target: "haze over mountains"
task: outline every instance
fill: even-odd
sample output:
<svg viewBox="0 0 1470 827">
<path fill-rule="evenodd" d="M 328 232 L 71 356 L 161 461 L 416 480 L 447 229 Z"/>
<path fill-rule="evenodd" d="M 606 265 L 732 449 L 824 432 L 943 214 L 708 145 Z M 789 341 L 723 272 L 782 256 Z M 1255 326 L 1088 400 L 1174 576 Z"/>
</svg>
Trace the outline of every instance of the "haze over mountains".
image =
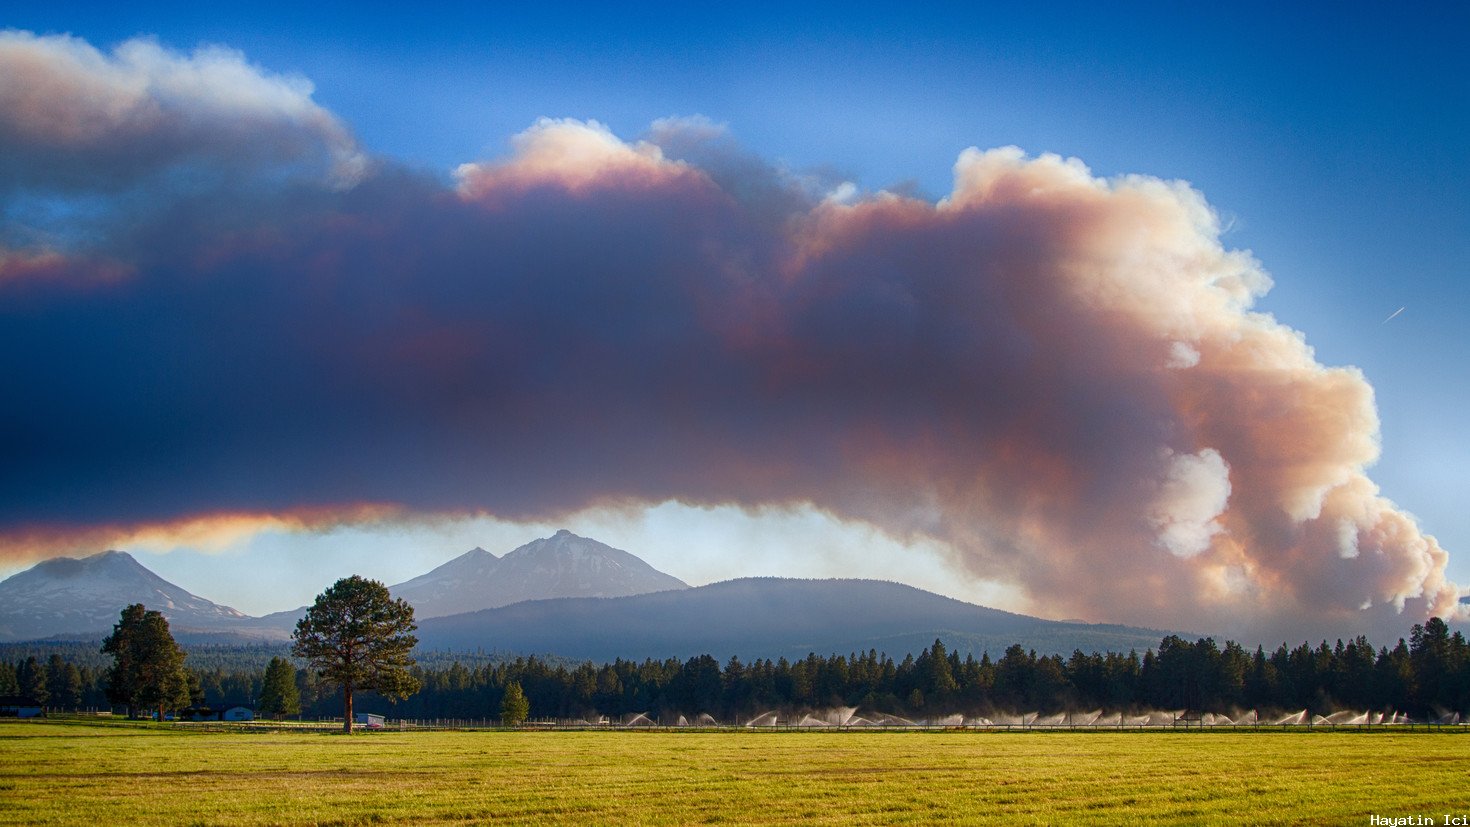
<svg viewBox="0 0 1470 827">
<path fill-rule="evenodd" d="M 877 649 L 893 654 L 919 651 L 940 637 L 955 651 L 997 655 L 1014 642 L 1042 653 L 1070 653 L 1073 649 L 1126 651 L 1156 646 L 1163 632 L 1127 627 L 1051 621 L 977 606 L 897 583 L 863 580 L 740 579 L 693 588 L 626 552 L 564 530 L 498 557 L 478 548 L 389 590 L 415 606 L 421 648 L 454 651 L 494 650 L 602 661 L 691 656 L 787 657 Z M 225 644 L 286 640 L 306 607 L 256 618 L 192 594 L 158 577 L 124 552 L 112 551 L 79 560 L 64 558 L 47 561 L 0 583 L 0 640 L 99 639 L 108 633 L 124 605 L 139 603 L 163 611 L 180 642 Z"/>
</svg>

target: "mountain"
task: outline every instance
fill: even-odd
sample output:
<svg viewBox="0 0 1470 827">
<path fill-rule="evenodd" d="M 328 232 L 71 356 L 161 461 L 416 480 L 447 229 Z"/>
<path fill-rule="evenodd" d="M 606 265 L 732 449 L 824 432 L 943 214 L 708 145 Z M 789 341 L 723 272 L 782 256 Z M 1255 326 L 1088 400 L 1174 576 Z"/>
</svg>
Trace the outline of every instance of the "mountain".
<svg viewBox="0 0 1470 827">
<path fill-rule="evenodd" d="M 422 575 L 389 587 L 391 593 L 413 605 L 418 620 L 504 606 L 523 601 L 565 597 L 614 597 L 690 587 L 681 580 L 657 570 L 637 556 L 561 529 L 553 536 L 532 541 L 500 557 L 478 547 Z M 245 617 L 234 629 L 247 636 L 287 637 L 309 607 L 296 608 L 255 618 Z"/>
<path fill-rule="evenodd" d="M 505 606 L 527 600 L 574 597 L 620 597 L 661 591 L 688 589 L 687 584 L 650 566 L 635 555 L 561 529 L 554 536 L 535 540 L 499 557 L 478 547 L 420 576 L 389 588 L 393 595 L 412 603 L 419 620 Z"/>
<path fill-rule="evenodd" d="M 421 650 L 494 650 L 602 661 L 693 656 L 787 658 L 878 649 L 895 656 L 920 651 L 939 638 L 960 654 L 989 652 L 995 659 L 1012 643 L 1045 654 L 1155 648 L 1165 631 L 1045 620 L 970 604 L 897 583 L 867 580 L 740 579 L 694 588 L 653 568 L 629 553 L 562 531 L 498 557 L 478 548 L 391 590 L 416 605 Z M 254 618 L 192 594 L 152 573 L 126 553 L 113 551 L 86 558 L 49 560 L 0 583 L 0 640 L 32 640 L 50 637 L 98 640 L 110 631 L 122 608 L 134 602 L 163 611 L 180 643 L 227 645 L 286 639 L 305 608 Z M 479 610 L 447 614 L 467 605 Z"/>
<path fill-rule="evenodd" d="M 718 658 L 800 658 L 811 652 L 844 654 L 873 648 L 896 655 L 921 651 L 939 637 L 953 651 L 999 657 L 1009 645 L 1018 643 L 1041 654 L 1070 655 L 1072 651 L 1124 651 L 1156 647 L 1166 632 L 1140 628 L 1045 620 L 970 604 L 897 583 L 848 579 L 818 580 L 747 578 L 693 588 L 618 598 L 571 598 L 534 601 L 422 621 L 418 633 L 421 648 L 464 651 L 480 649 L 556 655 L 596 661 L 712 655 Z"/>
<path fill-rule="evenodd" d="M 125 552 L 111 551 L 83 559 L 55 558 L 0 582 L 0 641 L 62 637 L 97 639 L 109 633 L 124 606 L 137 603 L 162 611 L 180 642 L 228 644 L 287 639 L 307 607 L 253 617 L 197 596 L 157 576 Z M 634 555 L 563 530 L 548 538 L 537 539 L 499 558 L 479 547 L 418 577 L 391 587 L 389 591 L 413 604 L 419 619 L 503 606 L 520 601 L 564 597 L 610 597 L 689 587 L 683 581 L 658 571 Z"/>
<path fill-rule="evenodd" d="M 47 637 L 100 638 L 111 632 L 123 608 L 136 602 L 164 613 L 174 631 L 232 632 L 249 617 L 232 608 L 211 602 L 159 577 L 125 552 L 109 551 L 80 559 L 62 558 L 50 559 L 0 582 L 0 640 L 21 640 Z"/>
</svg>

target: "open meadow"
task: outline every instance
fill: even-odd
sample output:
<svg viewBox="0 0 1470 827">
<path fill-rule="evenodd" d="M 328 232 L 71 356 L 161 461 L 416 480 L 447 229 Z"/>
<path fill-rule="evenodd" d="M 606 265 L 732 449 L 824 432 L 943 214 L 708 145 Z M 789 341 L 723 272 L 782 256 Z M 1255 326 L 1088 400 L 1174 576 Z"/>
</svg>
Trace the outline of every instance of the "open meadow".
<svg viewBox="0 0 1470 827">
<path fill-rule="evenodd" d="M 1371 816 L 1470 814 L 1470 736 L 1449 732 L 1340 731 L 1038 732 L 930 731 L 906 732 L 555 732 L 531 731 L 320 733 L 292 732 L 232 733 L 55 723 L 0 724 L 0 823 L 147 824 L 574 823 L 999 823 L 1112 824 L 1132 823 L 1369 824 Z"/>
</svg>

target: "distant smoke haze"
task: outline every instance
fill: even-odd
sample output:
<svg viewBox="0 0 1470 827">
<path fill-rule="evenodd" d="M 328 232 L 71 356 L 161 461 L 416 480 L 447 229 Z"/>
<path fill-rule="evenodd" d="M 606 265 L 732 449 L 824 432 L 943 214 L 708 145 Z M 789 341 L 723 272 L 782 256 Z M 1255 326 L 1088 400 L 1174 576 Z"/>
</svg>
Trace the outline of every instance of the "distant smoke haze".
<svg viewBox="0 0 1470 827">
<path fill-rule="evenodd" d="M 954 566 L 980 579 L 1013 584 L 1033 612 L 1190 630 L 1392 630 L 1433 614 L 1464 616 L 1441 549 L 1364 474 L 1380 452 L 1373 390 L 1356 369 L 1321 366 L 1300 333 L 1251 308 L 1272 282 L 1249 253 L 1223 248 L 1216 214 L 1188 185 L 1141 176 L 1099 180 L 1080 161 L 1010 149 L 966 150 L 954 165 L 954 191 L 936 203 L 797 177 L 746 153 L 720 128 L 700 119 L 659 121 L 642 141 L 624 141 L 594 122 L 543 120 L 516 139 L 511 157 L 462 165 L 448 183 L 360 155 L 344 127 L 310 100 L 310 86 L 268 77 L 231 52 L 180 56 L 136 41 L 106 56 L 73 39 L 0 35 L 0 103 L 0 132 L 0 197 L 10 225 L 0 237 L 0 378 L 14 394 L 0 418 L 0 545 L 13 560 L 98 549 L 113 539 L 209 526 L 319 528 L 347 522 L 484 515 L 541 522 L 589 508 L 657 504 L 804 506 L 950 549 Z"/>
</svg>

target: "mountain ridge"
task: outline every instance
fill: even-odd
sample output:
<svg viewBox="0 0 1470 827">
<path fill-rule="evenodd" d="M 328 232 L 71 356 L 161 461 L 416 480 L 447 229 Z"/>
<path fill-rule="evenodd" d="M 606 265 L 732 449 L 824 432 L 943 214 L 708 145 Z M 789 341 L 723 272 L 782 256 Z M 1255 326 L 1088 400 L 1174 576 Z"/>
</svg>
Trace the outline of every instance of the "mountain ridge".
<svg viewBox="0 0 1470 827">
<path fill-rule="evenodd" d="M 689 589 L 617 598 L 565 598 L 522 602 L 498 608 L 425 620 L 418 629 L 421 647 L 444 650 L 490 648 L 531 653 L 549 652 L 575 659 L 601 660 L 681 657 L 709 654 L 718 657 L 802 657 L 811 652 L 844 653 L 901 644 L 904 651 L 918 652 L 941 636 L 957 652 L 999 656 L 1006 647 L 1017 643 L 1043 654 L 1070 654 L 1073 649 L 1122 651 L 1150 648 L 1169 632 L 1110 624 L 1086 624 L 1047 620 L 972 604 L 900 583 L 846 578 L 806 579 L 772 578 L 739 578 Z"/>
<path fill-rule="evenodd" d="M 539 576 L 542 590 L 602 588 L 586 578 L 604 571 L 658 575 L 649 582 L 678 585 L 643 593 L 535 597 L 459 613 L 419 615 L 420 650 L 469 651 L 484 649 L 595 660 L 680 657 L 708 654 L 724 657 L 803 657 L 810 652 L 842 653 L 872 649 L 918 652 L 940 637 L 957 652 L 998 656 L 1008 646 L 1017 643 L 1044 654 L 1152 648 L 1168 632 L 1124 626 L 1047 620 L 972 604 L 897 582 L 843 578 L 811 579 L 768 577 L 739 578 L 692 588 L 627 552 L 564 531 L 519 547 L 500 558 L 478 547 L 389 590 L 419 592 L 442 608 L 456 601 L 500 599 L 477 586 L 487 582 L 520 583 Z M 100 638 L 110 630 L 123 606 L 137 602 L 162 610 L 182 643 L 234 645 L 286 640 L 307 607 L 253 617 L 192 594 L 154 574 L 126 553 L 114 551 L 79 559 L 57 557 L 0 583 L 0 641 Z M 85 584 L 99 574 L 116 576 L 132 591 Z M 45 609 L 46 597 L 60 597 L 69 610 Z M 466 575 L 483 572 L 481 581 Z"/>
<path fill-rule="evenodd" d="M 288 639 L 307 606 L 256 617 L 193 594 L 155 574 L 125 551 L 111 550 L 80 558 L 53 557 L 0 582 L 0 641 L 97 638 L 109 633 L 123 608 L 136 602 L 163 612 L 177 638 L 206 643 L 230 643 Z M 419 576 L 387 588 L 396 596 L 408 599 L 421 619 L 505 605 L 523 600 L 575 596 L 623 596 L 659 590 L 689 588 L 687 583 L 652 567 L 637 556 L 561 529 L 550 537 L 533 540 L 499 557 L 478 546 Z"/>
</svg>

